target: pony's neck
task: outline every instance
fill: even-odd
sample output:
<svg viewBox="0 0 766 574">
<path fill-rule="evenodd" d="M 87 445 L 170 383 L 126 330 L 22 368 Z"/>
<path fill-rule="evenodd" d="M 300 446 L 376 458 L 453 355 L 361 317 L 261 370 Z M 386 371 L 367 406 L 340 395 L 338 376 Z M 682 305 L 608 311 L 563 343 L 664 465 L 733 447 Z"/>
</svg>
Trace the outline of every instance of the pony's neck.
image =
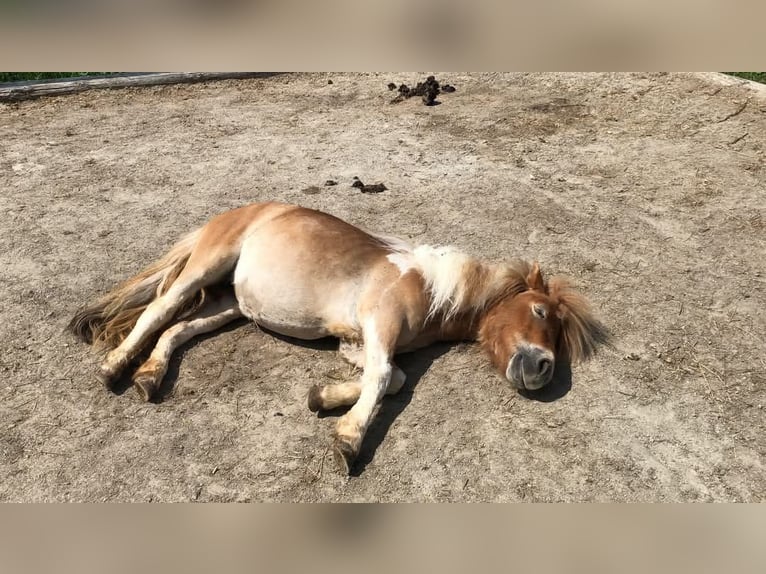
<svg viewBox="0 0 766 574">
<path fill-rule="evenodd" d="M 429 322 L 433 333 L 437 333 L 438 340 L 463 341 L 481 341 L 488 321 L 498 313 L 498 308 L 502 301 L 507 301 L 514 293 L 508 291 L 506 281 L 500 288 L 491 281 L 479 288 L 474 297 L 468 297 L 458 311 L 448 316 L 436 314 Z M 501 270 L 489 268 L 488 273 L 496 272 L 502 274 Z"/>
<path fill-rule="evenodd" d="M 437 333 L 437 339 L 444 341 L 478 341 L 480 333 L 481 318 L 475 314 L 462 314 L 440 322 L 434 326 L 434 332 Z"/>
<path fill-rule="evenodd" d="M 527 288 L 523 271 L 516 265 L 509 263 L 486 263 L 450 247 L 434 247 L 425 245 L 417 247 L 414 252 L 430 295 L 428 318 L 440 320 L 445 326 L 452 325 L 454 329 L 469 330 L 471 335 L 475 335 L 478 328 L 478 319 L 489 308 L 502 299 L 517 294 Z"/>
</svg>

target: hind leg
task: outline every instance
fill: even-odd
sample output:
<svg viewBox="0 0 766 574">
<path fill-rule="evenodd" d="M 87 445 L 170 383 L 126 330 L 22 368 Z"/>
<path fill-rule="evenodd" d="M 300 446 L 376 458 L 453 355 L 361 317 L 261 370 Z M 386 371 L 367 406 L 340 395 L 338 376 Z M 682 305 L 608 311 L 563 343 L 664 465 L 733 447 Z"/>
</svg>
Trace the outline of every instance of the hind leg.
<svg viewBox="0 0 766 574">
<path fill-rule="evenodd" d="M 206 333 L 214 331 L 224 326 L 242 315 L 235 297 L 230 293 L 219 299 L 207 304 L 202 310 L 186 320 L 180 321 L 169 328 L 162 334 L 150 356 L 133 375 L 133 381 L 138 392 L 145 401 L 149 401 L 157 391 L 167 371 L 168 365 L 173 352 L 179 347 L 194 337 Z"/>
<path fill-rule="evenodd" d="M 151 302 L 141 315 L 133 329 L 123 342 L 108 354 L 100 367 L 97 375 L 100 381 L 106 385 L 117 379 L 129 362 L 139 353 L 149 337 L 170 320 L 181 307 L 201 289 L 217 283 L 232 269 L 238 255 L 238 247 L 231 245 L 215 245 L 213 237 L 207 242 L 201 240 L 184 268 L 168 290 Z"/>
</svg>

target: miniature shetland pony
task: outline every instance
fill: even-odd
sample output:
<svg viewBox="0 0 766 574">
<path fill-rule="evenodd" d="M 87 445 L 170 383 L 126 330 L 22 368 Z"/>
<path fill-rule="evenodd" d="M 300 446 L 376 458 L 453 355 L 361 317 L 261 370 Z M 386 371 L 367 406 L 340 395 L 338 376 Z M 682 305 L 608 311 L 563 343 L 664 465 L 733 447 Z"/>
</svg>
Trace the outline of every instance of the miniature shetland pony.
<svg viewBox="0 0 766 574">
<path fill-rule="evenodd" d="M 591 314 L 587 302 L 561 278 L 544 279 L 537 263 L 515 262 L 487 263 L 449 247 L 413 246 L 400 239 L 362 230 L 329 214 L 297 206 L 275 203 L 260 203 L 225 212 L 181 239 L 165 256 L 75 315 L 69 328 L 82 339 L 107 352 L 97 374 L 102 383 L 110 385 L 150 341 L 159 337 L 149 357 L 135 372 L 132 380 L 143 399 L 150 400 L 160 386 L 173 351 L 192 337 L 215 330 L 242 316 L 278 333 L 302 339 L 340 338 L 340 355 L 363 371 L 359 381 L 310 387 L 307 406 L 313 411 L 352 406 L 337 422 L 332 450 L 342 471 L 347 472 L 357 456 L 379 400 L 402 389 L 406 376 L 393 362 L 395 354 L 420 348 L 437 341 L 478 340 L 496 369 L 517 389 L 539 389 L 551 381 L 557 360 L 586 360 L 607 337 L 605 327 Z"/>
</svg>

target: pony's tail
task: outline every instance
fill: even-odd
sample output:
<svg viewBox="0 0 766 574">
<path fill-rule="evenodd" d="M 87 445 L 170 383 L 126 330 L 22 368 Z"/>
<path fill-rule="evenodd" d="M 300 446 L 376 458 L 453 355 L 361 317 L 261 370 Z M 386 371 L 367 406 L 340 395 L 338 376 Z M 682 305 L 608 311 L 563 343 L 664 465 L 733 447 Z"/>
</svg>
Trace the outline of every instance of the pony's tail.
<svg viewBox="0 0 766 574">
<path fill-rule="evenodd" d="M 175 244 L 166 255 L 136 275 L 121 284 L 95 302 L 79 309 L 68 325 L 68 330 L 81 340 L 103 351 L 107 351 L 117 347 L 128 335 L 147 306 L 159 296 L 165 293 L 182 271 L 198 241 L 201 229 L 188 234 Z M 176 315 L 187 314 L 203 304 L 205 294 L 202 289 L 195 298 L 191 298 Z"/>
</svg>

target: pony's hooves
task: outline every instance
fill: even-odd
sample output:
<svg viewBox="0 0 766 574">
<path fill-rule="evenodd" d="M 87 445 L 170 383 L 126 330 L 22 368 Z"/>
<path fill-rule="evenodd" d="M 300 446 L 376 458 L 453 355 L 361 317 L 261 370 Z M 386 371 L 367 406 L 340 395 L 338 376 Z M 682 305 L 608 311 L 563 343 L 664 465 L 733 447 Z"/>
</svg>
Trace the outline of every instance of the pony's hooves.
<svg viewBox="0 0 766 574">
<path fill-rule="evenodd" d="M 136 390 L 144 401 L 147 402 L 151 401 L 157 390 L 159 385 L 154 376 L 150 374 L 138 374 L 133 377 L 133 382 Z"/>
<path fill-rule="evenodd" d="M 308 399 L 308 407 L 311 412 L 317 412 L 322 409 L 321 386 L 317 385 L 313 385 L 309 390 Z"/>
<path fill-rule="evenodd" d="M 348 443 L 336 437 L 333 444 L 333 456 L 336 467 L 342 475 L 347 476 L 350 474 L 353 463 L 356 458 L 357 454 L 352 446 Z"/>
<path fill-rule="evenodd" d="M 103 366 L 98 368 L 96 372 L 96 378 L 105 388 L 110 389 L 112 388 L 113 384 L 118 378 L 120 374 L 108 369 L 105 369 Z"/>
</svg>

